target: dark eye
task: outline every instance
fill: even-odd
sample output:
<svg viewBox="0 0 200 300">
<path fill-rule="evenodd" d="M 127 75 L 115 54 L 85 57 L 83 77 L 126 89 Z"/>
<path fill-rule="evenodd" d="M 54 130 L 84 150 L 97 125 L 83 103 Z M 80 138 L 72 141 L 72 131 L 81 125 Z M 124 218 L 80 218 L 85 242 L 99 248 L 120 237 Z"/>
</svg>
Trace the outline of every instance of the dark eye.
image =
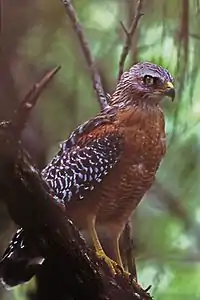
<svg viewBox="0 0 200 300">
<path fill-rule="evenodd" d="M 143 79 L 144 84 L 150 86 L 154 84 L 155 82 L 156 81 L 154 77 L 147 75 L 145 75 Z"/>
</svg>

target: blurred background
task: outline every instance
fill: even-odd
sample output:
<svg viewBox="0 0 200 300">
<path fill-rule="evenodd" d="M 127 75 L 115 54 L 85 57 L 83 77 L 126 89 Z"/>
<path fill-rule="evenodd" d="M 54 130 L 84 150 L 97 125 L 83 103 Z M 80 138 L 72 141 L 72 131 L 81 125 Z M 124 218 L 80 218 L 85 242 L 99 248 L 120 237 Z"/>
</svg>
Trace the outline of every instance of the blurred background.
<svg viewBox="0 0 200 300">
<path fill-rule="evenodd" d="M 138 61 L 150 61 L 168 68 L 176 79 L 177 98 L 174 103 L 169 102 L 163 103 L 165 112 L 168 148 L 166 156 L 158 172 L 156 182 L 138 208 L 132 221 L 133 225 L 134 245 L 139 281 L 145 288 L 152 283 L 152 293 L 155 299 L 169 300 L 200 299 L 200 139 L 200 4 L 198 0 L 154 0 L 144 2 L 144 15 L 134 36 L 130 55 L 125 68 Z M 29 89 L 31 85 L 43 76 L 48 69 L 60 64 L 62 68 L 42 95 L 23 134 L 24 144 L 33 156 L 38 167 L 42 168 L 56 152 L 61 141 L 66 139 L 72 130 L 78 125 L 94 115 L 100 110 L 92 87 L 88 68 L 78 42 L 67 17 L 61 1 L 35 0 L 2 0 L 2 6 L 0 68 L 0 120 L 9 119 L 13 110 Z M 121 20 L 127 27 L 133 18 L 136 0 L 74 0 L 73 2 L 85 31 L 100 72 L 105 90 L 110 93 L 115 89 L 119 58 L 125 36 L 120 24 Z M 15 228 L 8 215 L 4 206 L 0 203 L 0 251 L 3 252 Z M 27 293 L 34 288 L 34 282 L 7 292 L 1 286 L 0 299 L 30 299 Z"/>
</svg>

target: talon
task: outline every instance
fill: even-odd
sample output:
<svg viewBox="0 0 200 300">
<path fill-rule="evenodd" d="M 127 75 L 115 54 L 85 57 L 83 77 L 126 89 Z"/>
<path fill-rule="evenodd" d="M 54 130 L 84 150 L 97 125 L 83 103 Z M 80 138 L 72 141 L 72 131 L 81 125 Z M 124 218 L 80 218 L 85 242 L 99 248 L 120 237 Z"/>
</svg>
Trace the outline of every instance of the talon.
<svg viewBox="0 0 200 300">
<path fill-rule="evenodd" d="M 118 264 L 113 260 L 108 257 L 103 250 L 100 250 L 96 252 L 97 257 L 100 259 L 105 261 L 109 268 L 113 276 L 120 275 L 118 276 L 128 277 L 129 280 L 131 275 L 129 272 L 125 271 L 123 267 Z"/>
<path fill-rule="evenodd" d="M 120 271 L 118 271 L 120 267 L 119 265 L 118 267 L 118 264 L 107 256 L 103 250 L 100 250 L 96 252 L 97 257 L 100 259 L 105 261 L 109 268 L 113 276 L 114 276 Z"/>
<path fill-rule="evenodd" d="M 122 269 L 121 275 L 128 279 L 132 282 L 131 275 L 131 273 L 130 273 L 123 268 L 121 266 L 121 271 Z"/>
</svg>

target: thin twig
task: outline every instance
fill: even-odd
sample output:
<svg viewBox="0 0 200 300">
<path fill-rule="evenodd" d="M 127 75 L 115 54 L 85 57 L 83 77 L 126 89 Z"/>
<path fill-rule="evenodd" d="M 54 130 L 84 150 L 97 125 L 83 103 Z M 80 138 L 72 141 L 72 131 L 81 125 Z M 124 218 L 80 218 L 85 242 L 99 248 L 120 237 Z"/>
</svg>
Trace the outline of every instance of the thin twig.
<svg viewBox="0 0 200 300">
<path fill-rule="evenodd" d="M 97 99 L 102 109 L 103 108 L 107 105 L 107 99 L 104 91 L 103 88 L 100 76 L 98 72 L 93 58 L 90 49 L 89 44 L 87 40 L 82 26 L 79 21 L 78 17 L 74 8 L 70 0 L 62 0 L 69 18 L 70 18 L 72 25 L 77 36 L 83 52 L 89 68 L 92 81 L 94 90 L 95 90 L 97 97 Z"/>
<path fill-rule="evenodd" d="M 133 36 L 139 23 L 140 18 L 143 16 L 142 10 L 143 4 L 143 0 L 138 0 L 137 3 L 136 7 L 136 11 L 132 22 L 129 29 L 127 30 L 123 23 L 121 21 L 120 23 L 126 35 L 126 39 L 123 47 L 119 62 L 119 67 L 118 78 L 118 82 L 124 70 L 124 65 L 131 46 Z"/>
<path fill-rule="evenodd" d="M 123 234 L 123 245 L 125 252 L 126 263 L 128 268 L 128 270 L 133 278 L 134 279 L 137 281 L 137 271 L 136 267 L 134 251 L 133 248 L 134 248 L 133 243 L 133 239 L 131 236 L 131 225 L 130 220 L 129 221 L 126 225 Z"/>
<path fill-rule="evenodd" d="M 29 117 L 30 113 L 35 106 L 40 95 L 47 85 L 52 79 L 57 72 L 59 71 L 60 67 L 59 65 L 58 67 L 56 67 L 50 71 L 48 71 L 38 83 L 35 83 L 26 95 L 24 99 L 19 105 L 15 111 L 12 120 L 12 127 L 16 129 L 15 130 L 16 138 L 20 136 L 21 132 L 25 127 L 27 121 Z"/>
</svg>

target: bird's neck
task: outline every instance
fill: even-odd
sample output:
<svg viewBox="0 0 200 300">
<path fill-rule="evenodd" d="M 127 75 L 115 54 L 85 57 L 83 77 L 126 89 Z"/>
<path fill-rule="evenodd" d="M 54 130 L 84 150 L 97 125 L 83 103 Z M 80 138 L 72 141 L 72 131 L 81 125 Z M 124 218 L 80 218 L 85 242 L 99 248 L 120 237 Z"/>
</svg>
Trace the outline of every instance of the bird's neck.
<svg viewBox="0 0 200 300">
<path fill-rule="evenodd" d="M 159 101 L 153 98 L 151 99 L 150 97 L 146 98 L 134 94 L 134 98 L 130 93 L 126 95 L 126 93 L 117 93 L 117 90 L 113 95 L 108 109 L 116 115 L 116 119 L 120 121 L 121 125 L 128 126 L 146 126 L 148 129 L 148 126 L 153 127 L 159 123 L 161 128 L 164 129 L 164 115 L 161 107 L 160 106 Z"/>
<path fill-rule="evenodd" d="M 117 119 L 120 120 L 121 125 L 123 124 L 126 126 L 134 126 L 138 127 L 143 126 L 148 128 L 149 127 L 155 127 L 153 126 L 159 123 L 161 126 L 161 128 L 164 128 L 164 115 L 162 110 L 160 106 L 158 105 L 152 105 L 144 104 L 140 105 L 136 104 L 138 105 L 131 105 L 128 109 L 128 107 L 120 109 L 116 112 Z"/>
</svg>

